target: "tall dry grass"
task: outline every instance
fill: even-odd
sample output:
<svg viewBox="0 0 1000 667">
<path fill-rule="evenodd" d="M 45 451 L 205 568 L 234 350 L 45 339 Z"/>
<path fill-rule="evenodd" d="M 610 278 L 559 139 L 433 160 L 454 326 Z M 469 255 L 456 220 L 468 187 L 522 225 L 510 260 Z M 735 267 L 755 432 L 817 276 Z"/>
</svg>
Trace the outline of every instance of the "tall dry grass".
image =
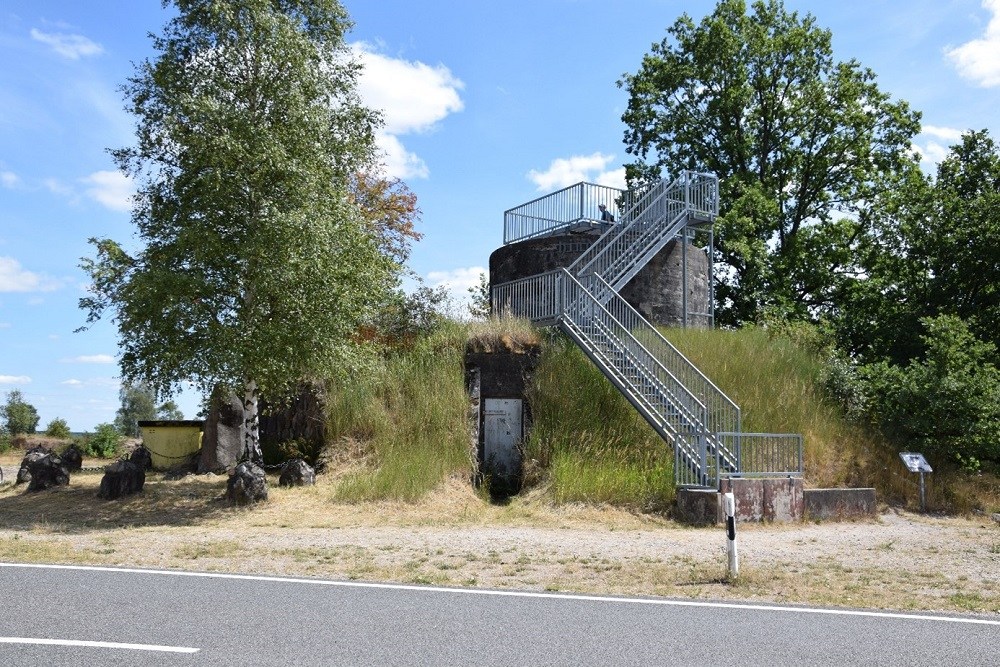
<svg viewBox="0 0 1000 667">
<path fill-rule="evenodd" d="M 415 500 L 436 487 L 454 473 L 471 473 L 467 417 L 468 399 L 465 392 L 462 354 L 466 336 L 464 327 L 449 324 L 404 353 L 388 356 L 368 377 L 351 377 L 332 383 L 328 405 L 328 431 L 334 442 L 362 442 L 361 451 L 367 454 L 354 469 L 344 474 L 334 491 L 335 499 L 345 501 L 376 500 Z"/>
<path fill-rule="evenodd" d="M 740 406 L 743 432 L 801 433 L 804 438 L 804 452 L 807 485 L 818 487 L 855 486 L 873 483 L 872 474 L 884 446 L 880 439 L 869 430 L 846 420 L 840 407 L 828 397 L 822 385 L 825 360 L 816 352 L 788 337 L 773 335 L 763 328 L 752 327 L 739 330 L 666 329 L 664 333 L 672 343 Z"/>
<path fill-rule="evenodd" d="M 576 502 L 607 503 L 639 509 L 664 509 L 672 503 L 674 495 L 671 451 L 597 368 L 567 338 L 554 336 L 547 339 L 529 398 L 534 420 L 533 429 L 524 448 L 529 467 L 529 482 L 548 483 L 548 492 L 556 502 Z"/>
</svg>

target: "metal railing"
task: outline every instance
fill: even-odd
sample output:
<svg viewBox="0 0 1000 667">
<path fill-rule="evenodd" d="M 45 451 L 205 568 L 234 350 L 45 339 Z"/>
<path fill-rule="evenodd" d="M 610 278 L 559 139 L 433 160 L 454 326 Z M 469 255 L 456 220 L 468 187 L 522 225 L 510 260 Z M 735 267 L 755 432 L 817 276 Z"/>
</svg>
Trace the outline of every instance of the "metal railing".
<svg viewBox="0 0 1000 667">
<path fill-rule="evenodd" d="M 597 222 L 597 204 L 622 213 L 619 223 L 610 227 L 569 267 L 494 286 L 491 293 L 493 313 L 525 318 L 541 325 L 560 325 L 675 451 L 675 482 L 681 486 L 717 487 L 721 476 L 802 475 L 802 437 L 794 434 L 742 434 L 740 408 L 713 383 L 616 292 L 666 244 L 684 230 L 714 219 L 718 212 L 718 180 L 714 175 L 685 171 L 673 182 L 662 181 L 647 189 L 631 193 L 587 183 L 572 186 L 505 212 L 505 244 Z M 689 234 L 683 233 L 682 242 L 687 243 Z"/>
<path fill-rule="evenodd" d="M 604 204 L 618 222 L 632 207 L 636 192 L 590 183 L 578 183 L 508 210 L 504 214 L 504 245 L 535 237 L 551 234 L 577 226 L 601 229 L 603 225 L 599 205 Z"/>
<path fill-rule="evenodd" d="M 715 435 L 727 443 L 727 448 L 735 452 L 739 462 L 738 471 L 719 473 L 724 476 L 739 477 L 751 477 L 802 476 L 804 469 L 803 437 L 799 434 L 743 433 L 737 432 L 720 432 Z"/>
<path fill-rule="evenodd" d="M 565 269 L 558 269 L 494 286 L 491 290 L 491 305 L 493 314 L 503 317 L 513 317 L 527 319 L 541 326 L 550 326 L 556 324 L 562 312 L 562 295 L 561 282 Z"/>
</svg>

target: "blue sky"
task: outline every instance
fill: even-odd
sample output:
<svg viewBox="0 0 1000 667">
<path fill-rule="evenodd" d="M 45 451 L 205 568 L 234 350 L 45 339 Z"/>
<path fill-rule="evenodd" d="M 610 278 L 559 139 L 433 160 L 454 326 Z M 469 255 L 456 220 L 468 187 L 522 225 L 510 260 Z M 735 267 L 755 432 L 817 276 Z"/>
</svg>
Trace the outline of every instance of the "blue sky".
<svg viewBox="0 0 1000 667">
<path fill-rule="evenodd" d="M 388 170 L 408 183 L 420 200 L 423 239 L 414 247 L 409 267 L 431 285 L 447 284 L 461 298 L 488 263 L 489 254 L 502 243 L 502 211 L 546 192 L 583 180 L 621 185 L 626 157 L 622 143 L 625 96 L 614 84 L 623 73 L 637 71 L 642 57 L 683 11 L 700 20 L 716 3 L 700 0 L 588 0 L 480 1 L 346 0 L 356 26 L 349 38 L 367 67 L 361 90 L 370 105 L 384 109 L 387 122 L 381 140 Z M 109 321 L 75 334 L 85 317 L 76 305 L 87 286 L 79 258 L 90 254 L 87 237 L 132 238 L 128 209 L 129 183 L 115 168 L 105 149 L 131 144 L 133 123 L 116 88 L 133 72 L 133 63 L 152 56 L 148 33 L 158 33 L 171 13 L 154 0 L 84 2 L 61 0 L 6 0 L 0 8 L 0 187 L 0 397 L 16 388 L 39 410 L 42 430 L 53 418 L 62 417 L 78 432 L 112 420 L 119 404 L 116 332 Z M 877 0 L 833 3 L 786 0 L 787 8 L 816 15 L 819 25 L 833 30 L 835 55 L 840 60 L 855 58 L 876 72 L 880 87 L 923 113 L 924 131 L 916 142 L 929 170 L 965 129 L 986 129 L 1000 139 L 1000 0 Z M 194 417 L 199 399 L 188 391 L 178 398 L 186 417 Z"/>
</svg>

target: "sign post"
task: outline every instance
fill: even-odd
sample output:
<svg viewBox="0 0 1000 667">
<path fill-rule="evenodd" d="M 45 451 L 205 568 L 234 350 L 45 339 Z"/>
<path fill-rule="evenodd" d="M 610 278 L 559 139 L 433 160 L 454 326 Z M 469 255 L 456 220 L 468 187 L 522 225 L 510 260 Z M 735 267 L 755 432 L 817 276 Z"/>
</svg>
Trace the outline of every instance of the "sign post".
<svg viewBox="0 0 1000 667">
<path fill-rule="evenodd" d="M 726 515 L 727 537 L 728 568 L 730 577 L 737 577 L 739 572 L 735 522 L 735 497 L 733 492 L 728 492 L 724 494 L 724 507 Z"/>
<path fill-rule="evenodd" d="M 921 512 L 926 512 L 925 491 L 925 481 L 924 474 L 933 472 L 932 468 L 921 453 L 905 452 L 898 454 L 911 473 L 920 473 L 919 482 L 920 504 Z"/>
</svg>

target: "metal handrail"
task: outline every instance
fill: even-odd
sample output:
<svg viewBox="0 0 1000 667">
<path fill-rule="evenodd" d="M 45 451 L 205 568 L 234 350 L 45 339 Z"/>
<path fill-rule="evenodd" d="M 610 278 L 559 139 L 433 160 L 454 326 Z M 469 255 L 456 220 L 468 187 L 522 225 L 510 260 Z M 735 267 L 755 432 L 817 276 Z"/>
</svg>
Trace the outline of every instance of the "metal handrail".
<svg viewBox="0 0 1000 667">
<path fill-rule="evenodd" d="M 625 213 L 632 208 L 636 192 L 587 182 L 581 182 L 527 202 L 504 212 L 504 241 L 505 245 L 578 227 L 601 229 L 603 224 L 598 206 L 604 204 L 616 220 L 620 220 Z"/>
<path fill-rule="evenodd" d="M 802 437 L 795 434 L 742 434 L 740 408 L 618 294 L 618 290 L 675 235 L 702 220 L 711 221 L 718 213 L 718 179 L 714 175 L 687 171 L 671 182 L 663 181 L 643 191 L 626 192 L 589 183 L 579 183 L 505 212 L 505 244 L 597 221 L 586 216 L 587 207 L 595 207 L 600 196 L 611 209 L 610 195 L 621 214 L 620 223 L 606 230 L 567 270 L 563 268 L 494 286 L 490 295 L 494 313 L 526 318 L 541 325 L 560 325 L 664 439 L 673 444 L 675 455 L 675 481 L 680 486 L 716 486 L 721 476 L 800 475 L 803 468 Z"/>
</svg>

